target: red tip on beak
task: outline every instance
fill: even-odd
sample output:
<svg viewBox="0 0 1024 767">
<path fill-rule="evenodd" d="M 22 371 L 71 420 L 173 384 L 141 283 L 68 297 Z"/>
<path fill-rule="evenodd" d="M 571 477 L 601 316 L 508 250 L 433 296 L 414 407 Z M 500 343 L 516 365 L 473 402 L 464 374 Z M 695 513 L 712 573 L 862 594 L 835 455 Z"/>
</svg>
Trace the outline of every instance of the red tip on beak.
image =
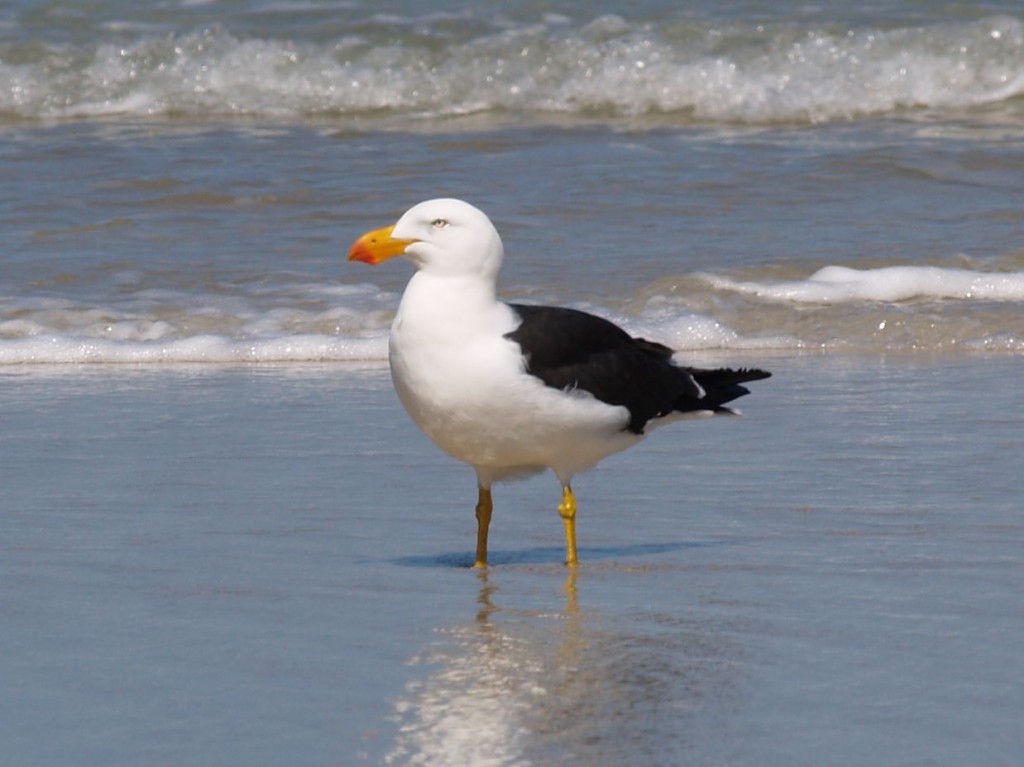
<svg viewBox="0 0 1024 767">
<path fill-rule="evenodd" d="M 411 239 L 401 239 L 392 237 L 394 226 L 389 226 L 367 232 L 356 240 L 351 247 L 348 256 L 348 261 L 357 261 L 373 265 L 394 257 L 404 254 L 406 247 L 417 240 Z"/>
</svg>

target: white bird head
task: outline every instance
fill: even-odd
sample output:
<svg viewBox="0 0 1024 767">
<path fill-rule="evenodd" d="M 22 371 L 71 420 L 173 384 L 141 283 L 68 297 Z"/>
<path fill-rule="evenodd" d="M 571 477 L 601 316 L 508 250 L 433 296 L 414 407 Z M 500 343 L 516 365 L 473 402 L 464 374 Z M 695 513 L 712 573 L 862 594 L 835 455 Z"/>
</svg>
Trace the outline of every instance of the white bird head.
<svg viewBox="0 0 1024 767">
<path fill-rule="evenodd" d="M 350 249 L 348 260 L 376 264 L 399 255 L 407 257 L 420 270 L 438 275 L 495 277 L 500 267 L 503 255 L 503 246 L 497 231 L 487 216 L 477 208 L 460 200 L 443 198 L 423 202 L 410 209 L 393 225 L 368 232 L 357 239 Z"/>
</svg>

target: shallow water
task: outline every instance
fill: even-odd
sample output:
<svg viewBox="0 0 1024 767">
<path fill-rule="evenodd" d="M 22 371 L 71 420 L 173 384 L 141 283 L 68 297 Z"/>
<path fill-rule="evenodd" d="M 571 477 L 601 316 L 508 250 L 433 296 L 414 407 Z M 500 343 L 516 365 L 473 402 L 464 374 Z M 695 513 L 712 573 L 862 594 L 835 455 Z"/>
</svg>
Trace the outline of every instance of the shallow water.
<svg viewBox="0 0 1024 767">
<path fill-rule="evenodd" d="M 777 357 L 767 362 L 777 375 L 746 400 L 747 416 L 678 424 L 577 480 L 582 567 L 574 577 L 564 570 L 556 481 L 547 477 L 497 488 L 492 567 L 485 576 L 471 571 L 473 477 L 429 446 L 400 413 L 381 367 L 87 369 L 5 374 L 0 393 L 4 427 L 3 668 L 0 720 L 6 753 L 18 763 L 193 764 L 720 764 L 1015 764 L 1023 744 L 1018 725 L 1024 703 L 1017 653 L 1024 615 L 1013 608 L 1024 580 L 1017 465 L 1022 446 L 1017 361 Z"/>
<path fill-rule="evenodd" d="M 591 306 L 681 349 L 980 350 L 1019 352 L 1024 345 L 1021 208 L 1024 29 L 1015 3 L 875 4 L 854 11 L 829 3 L 780 13 L 774 4 L 669 6 L 642 2 L 620 17 L 586 3 L 546 15 L 514 3 L 497 13 L 327 2 L 285 6 L 253 0 L 232 5 L 187 3 L 154 7 L 111 0 L 81 12 L 37 0 L 22 0 L 0 15 L 0 214 L 7 240 L 0 294 L 0 365 L 31 363 L 294 362 L 383 359 L 387 325 L 408 271 L 397 268 L 370 270 L 341 263 L 348 245 L 362 230 L 392 222 L 416 201 L 437 196 L 465 197 L 493 216 L 509 253 L 502 284 L 511 297 Z"/>
<path fill-rule="evenodd" d="M 398 264 L 372 269 L 343 261 L 348 245 L 363 230 L 389 222 L 414 201 L 444 194 L 468 198 L 491 213 L 505 240 L 504 294 L 518 299 L 576 304 L 612 314 L 631 329 L 683 349 L 968 350 L 1020 351 L 1024 336 L 1018 305 L 1024 297 L 1020 207 L 1013 171 L 1021 166 L 1021 143 L 929 138 L 914 123 L 873 124 L 805 130 L 769 130 L 731 137 L 718 129 L 666 133 L 546 128 L 438 136 L 406 134 L 338 135 L 301 128 L 172 131 L 84 124 L 7 132 L 6 195 L 0 208 L 10 238 L 0 301 L 0 364 L 100 362 L 293 362 L 384 359 L 388 325 L 409 270 Z"/>
</svg>

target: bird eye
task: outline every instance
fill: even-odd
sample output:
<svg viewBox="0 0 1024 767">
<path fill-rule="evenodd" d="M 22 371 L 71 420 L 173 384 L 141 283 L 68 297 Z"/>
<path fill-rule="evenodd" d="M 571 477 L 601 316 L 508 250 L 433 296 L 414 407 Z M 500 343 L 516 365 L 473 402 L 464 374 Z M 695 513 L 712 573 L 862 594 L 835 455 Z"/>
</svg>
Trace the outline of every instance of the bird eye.
<svg viewBox="0 0 1024 767">
<path fill-rule="evenodd" d="M 441 229 L 445 228 L 449 226 L 449 222 L 444 219 L 439 218 L 431 221 L 431 226 L 437 229 Z"/>
</svg>

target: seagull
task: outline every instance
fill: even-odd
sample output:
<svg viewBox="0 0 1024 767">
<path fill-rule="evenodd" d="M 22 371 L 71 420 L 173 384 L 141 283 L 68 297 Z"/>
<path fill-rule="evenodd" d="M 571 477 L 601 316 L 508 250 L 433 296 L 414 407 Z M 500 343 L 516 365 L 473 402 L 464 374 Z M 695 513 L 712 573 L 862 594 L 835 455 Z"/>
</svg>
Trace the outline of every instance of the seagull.
<svg viewBox="0 0 1024 767">
<path fill-rule="evenodd" d="M 369 231 L 354 241 L 347 259 L 373 265 L 403 255 L 416 269 L 402 297 L 389 334 L 389 363 L 395 391 L 412 420 L 442 451 L 474 468 L 478 484 L 475 568 L 487 568 L 488 533 L 493 509 L 491 488 L 495 482 L 529 476 L 550 469 L 561 483 L 562 497 L 557 509 L 565 528 L 567 566 L 577 566 L 576 523 L 577 503 L 571 487 L 572 478 L 607 457 L 639 443 L 653 428 L 687 416 L 732 413 L 725 404 L 750 392 L 743 384 L 771 376 L 759 369 L 699 369 L 675 364 L 670 347 L 633 336 L 607 319 L 572 308 L 507 303 L 498 300 L 496 283 L 503 258 L 502 240 L 489 218 L 476 207 L 457 199 L 434 199 L 413 206 L 393 225 Z"/>
</svg>

